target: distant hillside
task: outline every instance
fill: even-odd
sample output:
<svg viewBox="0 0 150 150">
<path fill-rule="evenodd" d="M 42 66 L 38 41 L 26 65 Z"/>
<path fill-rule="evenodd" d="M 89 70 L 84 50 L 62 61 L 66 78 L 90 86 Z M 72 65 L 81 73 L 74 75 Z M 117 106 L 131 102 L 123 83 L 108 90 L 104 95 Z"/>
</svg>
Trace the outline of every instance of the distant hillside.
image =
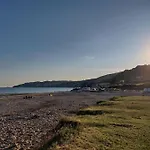
<svg viewBox="0 0 150 150">
<path fill-rule="evenodd" d="M 76 87 L 80 86 L 82 81 L 45 81 L 41 82 L 37 81 L 38 82 L 32 82 L 26 83 L 19 85 L 13 87 Z"/>
<path fill-rule="evenodd" d="M 14 86 L 15 87 L 77 87 L 94 86 L 98 84 L 107 82 L 109 83 L 116 75 L 116 73 L 112 74 L 111 74 L 103 76 L 98 78 L 85 80 L 77 81 L 48 81 L 38 82 L 40 81 L 34 82 L 30 82 Z"/>
<path fill-rule="evenodd" d="M 125 83 L 135 84 L 140 83 L 144 83 L 145 81 L 145 83 L 150 81 L 150 65 L 140 65 L 142 66 L 138 66 L 130 70 L 126 70 L 122 72 L 121 72 L 115 76 L 111 82 L 112 83 L 117 83 L 121 81 L 122 80 L 124 80 Z"/>
<path fill-rule="evenodd" d="M 131 83 L 129 84 L 134 84 L 150 82 L 150 65 L 141 65 L 143 66 L 138 66 L 130 70 L 126 70 L 122 72 L 110 74 L 97 78 L 93 79 L 77 81 L 54 81 L 32 82 L 26 83 L 19 85 L 13 87 L 76 87 L 93 86 L 98 85 L 104 83 L 108 83 L 113 84 L 120 83 L 122 81 L 126 84 Z"/>
</svg>

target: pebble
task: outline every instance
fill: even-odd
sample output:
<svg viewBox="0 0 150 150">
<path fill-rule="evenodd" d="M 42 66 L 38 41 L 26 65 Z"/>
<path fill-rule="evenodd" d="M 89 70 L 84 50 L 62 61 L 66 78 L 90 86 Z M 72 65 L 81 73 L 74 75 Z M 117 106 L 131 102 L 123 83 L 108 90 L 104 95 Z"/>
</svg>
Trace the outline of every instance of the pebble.
<svg viewBox="0 0 150 150">
<path fill-rule="evenodd" d="M 39 146 L 40 147 L 43 143 L 43 139 L 44 141 L 47 136 L 47 132 L 48 133 L 57 125 L 60 115 L 57 114 L 57 110 L 48 110 L 48 108 L 41 110 L 36 111 L 33 113 L 25 113 L 12 115 L 2 116 L 0 118 L 0 150 L 4 150 L 13 147 L 14 150 L 18 150 L 23 149 L 21 150 L 33 149 Z"/>
</svg>

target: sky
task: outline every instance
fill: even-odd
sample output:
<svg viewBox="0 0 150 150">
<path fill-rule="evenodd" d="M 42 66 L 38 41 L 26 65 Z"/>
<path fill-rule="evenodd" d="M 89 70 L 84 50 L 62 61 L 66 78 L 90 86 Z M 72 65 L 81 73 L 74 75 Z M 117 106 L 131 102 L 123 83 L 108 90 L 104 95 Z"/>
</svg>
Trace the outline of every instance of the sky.
<svg viewBox="0 0 150 150">
<path fill-rule="evenodd" d="M 0 86 L 11 86 L 26 82 L 34 81 L 57 80 L 74 80 L 87 79 L 101 76 L 106 74 L 120 71 L 132 68 L 140 64 L 150 64 L 150 0 L 71 0 L 1 0 L 0 3 Z"/>
</svg>

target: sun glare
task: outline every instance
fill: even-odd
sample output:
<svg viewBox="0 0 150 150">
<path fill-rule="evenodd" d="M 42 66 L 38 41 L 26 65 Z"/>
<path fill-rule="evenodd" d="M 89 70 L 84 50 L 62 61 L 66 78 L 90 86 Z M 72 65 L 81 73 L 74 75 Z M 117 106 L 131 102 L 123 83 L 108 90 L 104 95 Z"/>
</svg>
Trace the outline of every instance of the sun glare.
<svg viewBox="0 0 150 150">
<path fill-rule="evenodd" d="M 140 57 L 143 62 L 143 63 L 148 64 L 150 64 L 150 43 L 149 43 L 145 45 L 142 49 L 140 53 Z"/>
<path fill-rule="evenodd" d="M 150 63 L 150 45 L 145 51 L 144 53 L 145 61 L 148 63 Z"/>
</svg>

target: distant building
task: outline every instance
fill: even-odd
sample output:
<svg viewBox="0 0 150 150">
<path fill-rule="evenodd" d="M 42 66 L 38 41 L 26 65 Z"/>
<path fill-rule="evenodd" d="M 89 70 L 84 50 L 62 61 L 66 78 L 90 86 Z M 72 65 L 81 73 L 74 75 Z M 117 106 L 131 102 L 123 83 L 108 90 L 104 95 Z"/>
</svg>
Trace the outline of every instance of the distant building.
<svg viewBox="0 0 150 150">
<path fill-rule="evenodd" d="M 99 86 L 102 87 L 106 88 L 110 86 L 110 83 L 99 83 Z"/>
<path fill-rule="evenodd" d="M 144 88 L 143 92 L 146 93 L 150 93 L 150 88 Z"/>
<path fill-rule="evenodd" d="M 89 91 L 94 92 L 98 91 L 98 88 L 90 88 L 92 89 Z"/>
<path fill-rule="evenodd" d="M 126 82 L 124 80 L 120 80 L 120 84 L 124 84 Z"/>
<path fill-rule="evenodd" d="M 81 91 L 86 91 L 84 92 L 89 91 L 92 89 L 89 87 L 84 87 L 79 90 Z"/>
</svg>

